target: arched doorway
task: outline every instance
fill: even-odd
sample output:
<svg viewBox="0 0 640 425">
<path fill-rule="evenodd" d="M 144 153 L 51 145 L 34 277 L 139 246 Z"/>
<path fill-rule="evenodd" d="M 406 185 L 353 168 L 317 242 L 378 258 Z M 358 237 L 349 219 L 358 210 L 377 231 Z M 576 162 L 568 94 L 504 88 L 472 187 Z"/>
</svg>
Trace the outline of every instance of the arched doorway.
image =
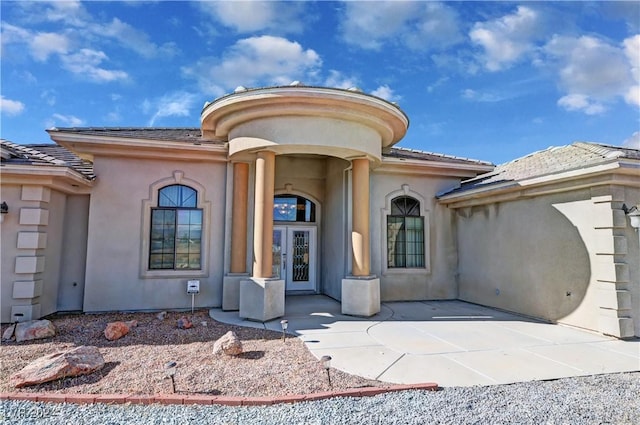
<svg viewBox="0 0 640 425">
<path fill-rule="evenodd" d="M 317 235 L 316 204 L 303 196 L 288 194 L 274 196 L 274 223 L 272 256 L 273 276 L 285 281 L 285 289 L 289 292 L 317 292 Z"/>
</svg>

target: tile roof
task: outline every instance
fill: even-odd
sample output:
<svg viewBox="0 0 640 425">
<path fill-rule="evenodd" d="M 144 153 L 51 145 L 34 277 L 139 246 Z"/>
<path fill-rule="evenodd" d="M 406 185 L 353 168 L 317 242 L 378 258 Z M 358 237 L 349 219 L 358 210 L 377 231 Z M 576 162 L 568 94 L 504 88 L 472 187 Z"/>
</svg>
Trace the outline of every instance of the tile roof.
<svg viewBox="0 0 640 425">
<path fill-rule="evenodd" d="M 463 182 L 460 187 L 439 195 L 441 196 L 456 193 L 511 181 L 517 181 L 575 170 L 613 161 L 620 159 L 640 160 L 640 150 L 589 142 L 576 142 L 570 145 L 548 148 L 497 166 L 494 170 Z"/>
<path fill-rule="evenodd" d="M 204 144 L 225 144 L 219 141 L 202 140 L 201 128 L 164 128 L 142 127 L 125 127 L 121 128 L 101 127 L 72 127 L 70 128 L 54 128 L 47 131 L 52 132 L 60 132 L 71 133 L 90 136 L 111 137 L 143 139 L 150 140 L 173 141 L 179 141 L 192 143 L 197 142 Z M 490 166 L 494 164 L 489 162 L 454 156 L 398 147 L 392 147 L 383 151 L 383 156 L 397 158 L 402 158 L 426 161 L 434 161 L 465 164 L 486 165 Z"/>
<path fill-rule="evenodd" d="M 20 145 L 1 139 L 0 140 L 3 152 L 2 159 L 2 164 L 17 164 L 42 165 L 68 167 L 82 174 L 85 178 L 90 179 L 94 178 L 93 169 L 93 164 L 89 161 L 80 158 L 71 152 L 61 146 L 54 144 L 38 144 Z"/>
<path fill-rule="evenodd" d="M 401 158 L 428 161 L 434 161 L 454 163 L 483 165 L 491 166 L 494 165 L 490 162 L 455 156 L 436 153 L 399 147 L 396 146 L 383 150 L 383 157 Z"/>
<path fill-rule="evenodd" d="M 197 142 L 204 144 L 223 144 L 218 141 L 202 140 L 201 128 L 165 128 L 143 127 L 71 127 L 69 128 L 53 128 L 46 131 L 53 133 L 60 132 L 71 133 L 89 136 L 111 137 L 124 138 L 130 138 L 150 140 L 186 142 L 192 143 Z"/>
</svg>

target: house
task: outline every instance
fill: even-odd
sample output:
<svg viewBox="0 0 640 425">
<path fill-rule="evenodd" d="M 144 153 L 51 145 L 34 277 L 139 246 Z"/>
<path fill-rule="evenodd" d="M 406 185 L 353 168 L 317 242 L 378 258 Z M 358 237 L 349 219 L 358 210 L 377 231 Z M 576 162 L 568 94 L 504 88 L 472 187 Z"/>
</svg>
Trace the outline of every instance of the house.
<svg viewBox="0 0 640 425">
<path fill-rule="evenodd" d="M 321 293 L 341 301 L 343 314 L 370 316 L 379 311 L 381 301 L 443 299 L 457 298 L 624 338 L 640 335 L 639 238 L 625 213 L 640 202 L 640 151 L 584 142 L 548 150 L 496 167 L 487 162 L 396 147 L 407 131 L 409 118 L 394 104 L 358 91 L 300 85 L 254 89 L 241 88 L 204 106 L 199 128 L 58 128 L 47 130 L 55 144 L 24 146 L 2 141 L 2 198 L 9 210 L 2 217 L 2 322 L 40 317 L 59 311 L 81 310 L 86 312 L 179 309 L 190 308 L 192 299 L 186 290 L 188 281 L 199 285 L 195 306 L 236 310 L 247 320 L 267 321 L 284 315 L 287 295 Z"/>
</svg>

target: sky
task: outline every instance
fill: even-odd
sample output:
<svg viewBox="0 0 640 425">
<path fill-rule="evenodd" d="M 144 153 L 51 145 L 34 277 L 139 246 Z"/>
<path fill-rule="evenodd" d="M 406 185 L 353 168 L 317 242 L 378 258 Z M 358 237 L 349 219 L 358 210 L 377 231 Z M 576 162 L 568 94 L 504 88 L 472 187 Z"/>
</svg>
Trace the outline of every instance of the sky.
<svg viewBox="0 0 640 425">
<path fill-rule="evenodd" d="M 640 148 L 640 2 L 513 2 L 349 1 L 345 2 L 169 1 L 5 1 L 0 1 L 1 41 L 0 137 L 21 144 L 51 142 L 45 129 L 53 127 L 199 127 L 202 105 L 242 86 L 249 88 L 288 85 L 296 80 L 310 86 L 353 88 L 398 104 L 411 120 L 406 136 L 397 146 L 489 161 L 500 164 L 545 148 L 585 141 Z"/>
</svg>

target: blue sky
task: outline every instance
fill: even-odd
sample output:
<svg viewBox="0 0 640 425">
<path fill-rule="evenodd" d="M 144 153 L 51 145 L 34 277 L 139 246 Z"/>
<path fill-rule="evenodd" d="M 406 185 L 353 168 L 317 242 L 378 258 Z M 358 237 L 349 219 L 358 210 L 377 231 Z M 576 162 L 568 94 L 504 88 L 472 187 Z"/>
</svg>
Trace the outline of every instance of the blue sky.
<svg viewBox="0 0 640 425">
<path fill-rule="evenodd" d="M 397 103 L 410 117 L 410 128 L 399 146 L 502 163 L 550 146 L 565 145 L 577 140 L 640 147 L 640 2 L 328 2 L 145 2 L 1 1 L 1 137 L 20 144 L 49 142 L 45 128 L 81 126 L 108 127 L 198 127 L 202 105 L 240 86 L 261 87 L 300 81 L 305 84 L 345 88 L 355 87 Z"/>
</svg>

